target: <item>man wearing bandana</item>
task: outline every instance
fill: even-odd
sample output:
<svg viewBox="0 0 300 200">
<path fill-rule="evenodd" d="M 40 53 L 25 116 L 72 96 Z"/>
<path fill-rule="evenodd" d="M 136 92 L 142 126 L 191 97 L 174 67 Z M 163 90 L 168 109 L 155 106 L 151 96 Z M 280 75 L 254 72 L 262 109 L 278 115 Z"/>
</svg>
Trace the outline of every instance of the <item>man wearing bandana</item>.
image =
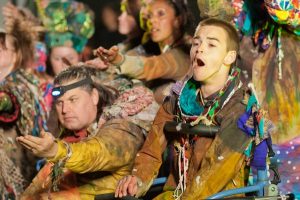
<svg viewBox="0 0 300 200">
<path fill-rule="evenodd" d="M 123 84 L 122 86 L 128 89 L 118 90 L 112 87 L 118 81 L 116 80 L 108 86 L 101 85 L 96 69 L 83 67 L 71 67 L 56 76 L 52 93 L 54 100 L 54 107 L 57 113 L 61 131 L 60 136 L 56 139 L 49 133 L 42 131 L 41 136 L 37 137 L 30 136 L 18 137 L 17 140 L 34 154 L 40 157 L 45 157 L 48 161 L 22 195 L 21 199 L 83 199 L 87 200 L 95 198 L 95 195 L 109 193 L 113 192 L 119 179 L 130 173 L 135 155 L 144 141 L 144 134 L 147 130 L 147 125 L 151 123 L 154 118 L 142 112 L 150 107 L 154 111 L 153 103 L 154 99 L 153 95 L 149 90 L 142 86 L 131 88 L 127 85 Z M 131 93 L 135 94 L 136 99 L 131 98 L 130 101 L 126 101 Z M 140 113 L 147 118 L 142 120 L 137 115 Z"/>
</svg>

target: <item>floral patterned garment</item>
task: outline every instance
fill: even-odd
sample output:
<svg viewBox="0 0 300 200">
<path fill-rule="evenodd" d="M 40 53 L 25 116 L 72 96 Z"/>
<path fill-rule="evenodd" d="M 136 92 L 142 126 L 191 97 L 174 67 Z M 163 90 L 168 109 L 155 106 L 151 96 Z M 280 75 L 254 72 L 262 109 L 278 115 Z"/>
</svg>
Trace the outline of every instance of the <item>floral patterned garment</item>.
<svg viewBox="0 0 300 200">
<path fill-rule="evenodd" d="M 37 159 L 31 154 L 25 150 L 19 144 L 15 142 L 15 138 L 20 135 L 24 135 L 28 134 L 37 136 L 42 128 L 47 130 L 46 121 L 48 112 L 52 101 L 51 92 L 52 86 L 46 81 L 42 82 L 37 76 L 30 74 L 22 69 L 20 69 L 11 73 L 4 81 L 0 83 L 0 94 L 5 97 L 0 99 L 2 106 L 0 114 L 0 121 L 1 125 L 0 130 L 0 149 L 2 161 L 0 164 L 1 171 L 0 176 L 0 188 L 2 199 L 15 198 L 22 192 L 24 187 L 29 183 L 36 171 L 35 168 L 35 163 Z"/>
</svg>

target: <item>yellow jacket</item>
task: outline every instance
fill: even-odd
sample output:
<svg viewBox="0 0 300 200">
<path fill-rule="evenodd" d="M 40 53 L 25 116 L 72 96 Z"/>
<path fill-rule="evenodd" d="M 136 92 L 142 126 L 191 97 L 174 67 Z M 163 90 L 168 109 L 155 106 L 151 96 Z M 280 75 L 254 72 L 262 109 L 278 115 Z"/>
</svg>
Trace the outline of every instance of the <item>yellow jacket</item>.
<svg viewBox="0 0 300 200">
<path fill-rule="evenodd" d="M 141 128 L 134 124 L 125 120 L 115 119 L 104 124 L 95 136 L 84 141 L 70 144 L 72 154 L 65 164 L 65 168 L 75 173 L 75 182 L 70 176 L 70 172 L 64 169 L 64 177 L 68 176 L 59 186 L 60 191 L 50 193 L 52 199 L 60 200 L 61 199 L 81 199 L 85 200 L 94 199 L 94 195 L 101 194 L 110 193 L 114 192 L 118 180 L 130 173 L 136 153 L 140 148 L 144 140 L 144 137 Z M 51 163 L 56 162 L 66 157 L 68 151 L 62 141 L 58 141 L 58 151 L 55 157 L 49 160 L 49 162 L 39 173 L 34 179 L 31 184 L 26 190 L 23 195 L 23 199 L 48 199 L 48 193 L 50 180 L 49 175 L 51 171 Z"/>
</svg>

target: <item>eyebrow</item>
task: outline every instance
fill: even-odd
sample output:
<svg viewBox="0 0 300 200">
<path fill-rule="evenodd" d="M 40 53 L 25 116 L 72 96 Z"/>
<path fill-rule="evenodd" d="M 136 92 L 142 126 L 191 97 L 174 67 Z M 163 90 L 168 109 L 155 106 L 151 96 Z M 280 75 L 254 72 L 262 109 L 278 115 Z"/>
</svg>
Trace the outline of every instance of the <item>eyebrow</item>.
<svg viewBox="0 0 300 200">
<path fill-rule="evenodd" d="M 76 98 L 79 97 L 75 94 L 73 95 L 72 95 L 66 99 L 65 100 L 61 100 L 59 97 L 55 102 L 62 102 L 68 100 L 72 98 Z"/>
<path fill-rule="evenodd" d="M 220 40 L 214 37 L 207 37 L 208 40 L 211 40 L 216 41 L 220 43 Z"/>
<path fill-rule="evenodd" d="M 72 98 L 77 98 L 79 96 L 77 94 L 73 94 L 75 95 L 71 95 L 68 99 L 67 97 L 68 100 Z"/>
<path fill-rule="evenodd" d="M 208 40 L 211 40 L 216 41 L 220 43 L 220 40 L 214 37 L 207 37 Z M 195 36 L 195 37 L 192 38 L 194 39 L 200 39 L 200 37 L 199 36 Z"/>
</svg>

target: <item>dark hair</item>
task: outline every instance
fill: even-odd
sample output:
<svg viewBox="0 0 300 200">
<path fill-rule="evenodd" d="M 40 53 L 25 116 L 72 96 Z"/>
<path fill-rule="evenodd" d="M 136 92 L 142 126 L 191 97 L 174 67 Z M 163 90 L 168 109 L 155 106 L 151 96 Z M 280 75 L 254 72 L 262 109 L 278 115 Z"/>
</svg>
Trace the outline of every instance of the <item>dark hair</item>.
<svg viewBox="0 0 300 200">
<path fill-rule="evenodd" d="M 4 49 L 6 49 L 5 41 L 6 37 L 6 33 L 4 32 L 0 32 L 0 47 Z"/>
<path fill-rule="evenodd" d="M 157 2 L 162 2 L 166 3 L 172 7 L 175 12 L 175 16 L 180 19 L 180 25 L 179 29 L 180 33 L 180 39 L 185 33 L 189 33 L 193 31 L 191 28 L 193 24 L 194 20 L 192 19 L 194 19 L 189 10 L 186 0 L 153 0 L 150 4 Z"/>
<path fill-rule="evenodd" d="M 133 48 L 139 45 L 142 41 L 142 37 L 145 31 L 140 27 L 139 22 L 140 24 L 139 18 L 141 7 L 141 5 L 140 0 L 124 0 L 124 2 L 121 2 L 121 10 L 123 6 L 123 3 L 126 10 L 125 10 L 128 14 L 129 15 L 133 16 L 134 19 L 136 23 L 136 26 L 132 33 L 136 36 L 132 38 L 129 38 L 125 41 L 123 42 L 126 43 L 128 46 L 128 50 Z"/>
<path fill-rule="evenodd" d="M 190 13 L 187 5 L 187 1 L 185 0 L 168 0 L 165 2 L 167 2 L 173 7 L 175 11 L 175 15 L 178 17 L 179 15 L 182 19 L 181 28 L 182 32 L 186 32 L 191 24 L 190 23 L 192 22 L 191 13 Z"/>
<path fill-rule="evenodd" d="M 133 16 L 135 19 L 138 25 L 139 23 L 139 15 L 141 7 L 141 5 L 140 0 L 125 0 L 127 3 L 126 10 L 128 14 Z"/>
<path fill-rule="evenodd" d="M 216 26 L 222 28 L 227 34 L 227 42 L 226 40 L 227 46 L 227 50 L 230 51 L 236 51 L 238 54 L 239 48 L 239 36 L 237 31 L 233 25 L 228 22 L 215 18 L 208 18 L 206 19 L 201 21 L 198 26 L 196 30 L 196 34 L 198 31 L 199 27 L 213 25 L 211 26 Z"/>
<path fill-rule="evenodd" d="M 86 66 L 73 66 L 61 72 L 55 77 L 54 82 L 55 85 L 61 85 L 75 80 L 79 81 L 89 77 L 93 80 L 93 84 L 86 84 L 79 87 L 91 93 L 93 88 L 96 88 L 99 93 L 99 101 L 97 107 L 97 119 L 99 118 L 102 112 L 104 107 L 107 106 L 112 105 L 115 100 L 118 96 L 119 94 L 117 90 L 111 87 L 101 84 L 99 79 L 97 77 L 98 72 L 99 74 L 99 70 Z"/>
</svg>

